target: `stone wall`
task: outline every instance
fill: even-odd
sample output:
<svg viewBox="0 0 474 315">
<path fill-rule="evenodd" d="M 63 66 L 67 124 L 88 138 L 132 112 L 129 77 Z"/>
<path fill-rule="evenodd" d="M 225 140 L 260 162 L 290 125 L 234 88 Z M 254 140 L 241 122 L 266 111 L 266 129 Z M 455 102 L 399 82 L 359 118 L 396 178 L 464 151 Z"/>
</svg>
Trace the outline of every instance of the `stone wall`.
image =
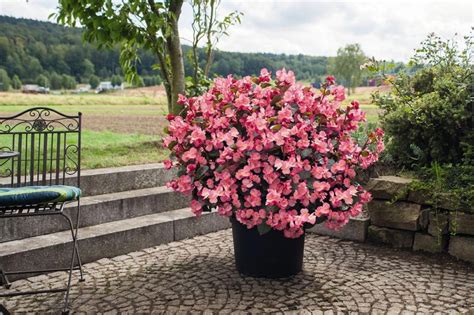
<svg viewBox="0 0 474 315">
<path fill-rule="evenodd" d="M 474 215 L 471 209 L 454 210 L 447 199 L 436 209 L 429 205 L 429 198 L 425 198 L 422 192 L 409 192 L 406 186 L 410 183 L 409 179 L 392 176 L 382 176 L 369 181 L 366 187 L 372 193 L 373 199 L 367 206 L 367 212 L 364 216 L 351 220 L 341 231 L 330 231 L 321 224 L 310 230 L 319 234 L 328 235 L 346 239 L 383 244 L 394 247 L 434 253 L 446 252 L 459 259 L 474 263 Z M 397 202 L 390 202 L 397 196 Z"/>
</svg>

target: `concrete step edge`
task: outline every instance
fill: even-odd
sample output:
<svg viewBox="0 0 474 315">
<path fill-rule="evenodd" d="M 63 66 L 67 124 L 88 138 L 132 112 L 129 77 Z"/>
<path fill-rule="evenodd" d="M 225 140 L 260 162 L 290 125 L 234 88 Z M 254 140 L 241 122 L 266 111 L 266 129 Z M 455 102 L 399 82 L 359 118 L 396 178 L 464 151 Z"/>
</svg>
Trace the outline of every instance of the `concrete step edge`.
<svg viewBox="0 0 474 315">
<path fill-rule="evenodd" d="M 165 212 L 141 216 L 133 218 L 105 223 L 97 225 L 79 228 L 78 235 L 79 241 L 99 237 L 104 235 L 139 229 L 144 227 L 195 217 L 191 211 L 190 208 L 184 208 Z M 35 250 L 52 246 L 65 244 L 71 242 L 71 235 L 70 231 L 63 231 L 50 234 L 36 236 L 24 239 L 7 242 L 0 244 L 0 257 L 14 255 L 23 252 Z M 214 213 L 204 213 L 202 217 L 216 214 Z"/>
<path fill-rule="evenodd" d="M 99 203 L 107 202 L 117 200 L 121 200 L 130 198 L 134 198 L 153 195 L 173 192 L 173 190 L 165 186 L 161 186 L 159 187 L 147 188 L 118 192 L 109 193 L 105 194 L 89 196 L 81 197 L 80 201 L 82 206 Z M 76 203 L 71 203 L 64 206 L 67 208 L 76 207 Z"/>
<path fill-rule="evenodd" d="M 80 226 L 84 227 L 137 217 L 154 213 L 161 213 L 172 210 L 180 209 L 189 205 L 189 199 L 166 187 L 158 187 L 85 197 L 81 198 L 81 210 Z M 45 234 L 50 234 L 68 229 L 66 222 L 61 216 L 38 216 L 26 218 L 0 218 L 0 244 L 14 240 L 18 240 Z M 77 211 L 76 201 L 67 205 L 64 211 L 72 220 L 75 224 Z"/>
<path fill-rule="evenodd" d="M 81 187 L 84 196 L 88 196 L 99 195 L 118 192 L 155 187 L 164 185 L 175 176 L 176 170 L 167 170 L 162 163 L 156 163 L 154 164 L 149 164 L 125 166 L 121 167 L 94 169 L 81 171 Z M 73 176 L 66 176 L 64 184 L 77 186 L 77 177 Z M 9 178 L 0 178 L 0 187 L 10 187 L 11 185 Z M 41 182 L 35 182 L 34 185 L 41 185 Z"/>
</svg>

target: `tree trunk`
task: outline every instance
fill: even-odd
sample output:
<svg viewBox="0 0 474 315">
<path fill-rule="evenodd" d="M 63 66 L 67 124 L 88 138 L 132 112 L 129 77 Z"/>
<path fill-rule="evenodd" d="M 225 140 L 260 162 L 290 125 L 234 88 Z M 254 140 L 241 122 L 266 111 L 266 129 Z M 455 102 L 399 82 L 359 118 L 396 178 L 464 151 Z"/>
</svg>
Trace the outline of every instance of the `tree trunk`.
<svg viewBox="0 0 474 315">
<path fill-rule="evenodd" d="M 180 41 L 178 25 L 179 17 L 181 13 L 181 9 L 183 4 L 183 0 L 171 0 L 169 11 L 174 14 L 174 17 L 170 17 L 170 22 L 171 30 L 170 35 L 166 38 L 166 42 L 170 58 L 171 74 L 171 106 L 172 110 L 171 113 L 177 115 L 184 115 L 183 106 L 177 104 L 178 96 L 180 94 L 184 94 L 185 90 L 185 76 L 182 50 Z"/>
</svg>

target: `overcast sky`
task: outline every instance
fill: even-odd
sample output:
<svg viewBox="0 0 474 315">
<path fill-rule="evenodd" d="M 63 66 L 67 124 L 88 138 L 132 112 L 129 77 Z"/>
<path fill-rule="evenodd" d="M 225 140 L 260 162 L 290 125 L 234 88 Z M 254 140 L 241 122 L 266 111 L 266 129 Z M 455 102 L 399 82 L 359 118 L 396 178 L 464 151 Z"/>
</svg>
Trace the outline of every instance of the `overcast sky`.
<svg viewBox="0 0 474 315">
<path fill-rule="evenodd" d="M 444 1 L 440 2 L 423 0 L 397 1 L 382 0 L 372 1 L 267 0 L 222 0 L 221 14 L 235 10 L 243 12 L 242 24 L 231 29 L 229 37 L 222 39 L 218 47 L 222 50 L 246 52 L 264 52 L 334 56 L 338 48 L 350 43 L 360 43 L 366 54 L 381 59 L 393 59 L 405 62 L 412 54 L 413 50 L 430 32 L 434 32 L 446 38 L 452 38 L 455 33 L 467 35 L 474 24 L 474 1 Z M 47 20 L 48 16 L 55 11 L 58 0 L 0 0 L 0 14 L 42 20 Z M 191 20 L 191 12 L 188 4 L 185 4 L 180 24 L 183 43 L 191 38 L 190 24 Z"/>
</svg>

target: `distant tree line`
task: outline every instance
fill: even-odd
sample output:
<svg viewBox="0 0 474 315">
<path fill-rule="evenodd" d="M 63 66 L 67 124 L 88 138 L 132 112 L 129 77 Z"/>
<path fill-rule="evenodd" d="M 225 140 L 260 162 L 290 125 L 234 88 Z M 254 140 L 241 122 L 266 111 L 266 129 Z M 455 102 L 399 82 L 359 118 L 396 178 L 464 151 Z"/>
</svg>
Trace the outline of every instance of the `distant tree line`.
<svg viewBox="0 0 474 315">
<path fill-rule="evenodd" d="M 70 89 L 75 87 L 76 83 L 87 83 L 94 87 L 98 85 L 102 79 L 122 83 L 122 72 L 119 62 L 119 52 L 118 48 L 106 49 L 98 49 L 82 40 L 82 29 L 64 27 L 54 23 L 0 16 L 0 83 L 0 90 L 11 88 L 16 88 L 22 84 L 38 84 L 55 89 Z M 327 74 L 328 57 L 317 57 L 302 55 L 293 55 L 262 53 L 242 53 L 215 51 L 214 62 L 210 71 L 211 75 L 220 75 L 225 76 L 229 74 L 240 76 L 256 74 L 264 67 L 272 71 L 284 67 L 295 71 L 299 80 L 319 81 L 321 77 Z M 149 53 L 141 52 L 138 72 L 141 78 L 137 85 L 147 86 L 161 84 L 161 80 L 157 70 L 153 70 L 153 65 L 157 63 L 154 56 Z M 192 75 L 192 66 L 185 57 L 185 67 L 186 75 Z M 187 56 L 191 48 L 184 45 L 183 52 Z M 204 49 L 198 52 L 204 54 Z"/>
</svg>

